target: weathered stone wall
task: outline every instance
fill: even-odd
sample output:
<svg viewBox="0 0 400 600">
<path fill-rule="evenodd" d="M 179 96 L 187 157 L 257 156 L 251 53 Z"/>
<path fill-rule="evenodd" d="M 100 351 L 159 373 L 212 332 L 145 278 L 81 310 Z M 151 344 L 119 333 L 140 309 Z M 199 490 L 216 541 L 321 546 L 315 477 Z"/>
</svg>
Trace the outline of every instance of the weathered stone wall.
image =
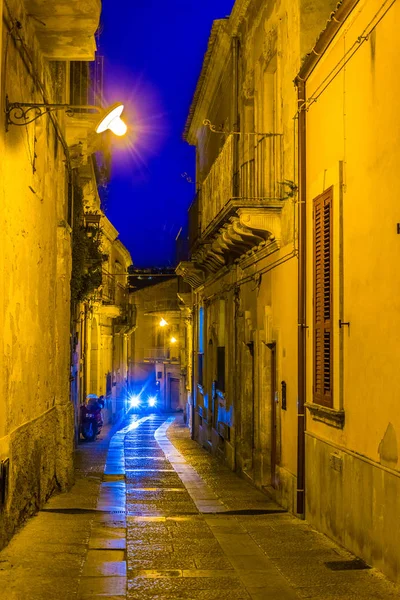
<svg viewBox="0 0 400 600">
<path fill-rule="evenodd" d="M 384 468 L 365 457 L 358 456 L 355 452 L 307 434 L 306 441 L 306 453 L 309 458 L 306 471 L 306 509 L 307 519 L 320 531 L 334 539 L 370 564 L 379 569 L 395 582 L 400 580 L 399 539 L 399 510 L 400 476 L 395 470 Z"/>
<path fill-rule="evenodd" d="M 10 459 L 10 472 L 7 503 L 0 513 L 0 546 L 7 541 L 18 523 L 39 508 L 55 489 L 64 489 L 72 482 L 73 418 L 69 397 L 69 369 L 70 271 L 71 267 L 70 230 L 67 222 L 67 207 L 65 154 L 50 118 L 45 116 L 29 125 L 21 127 L 11 125 L 6 133 L 4 111 L 1 111 L 0 122 L 0 228 L 2 232 L 0 246 L 0 306 L 2 330 L 0 353 L 1 392 L 0 397 L 0 460 Z M 2 23 L 2 60 L 6 65 L 1 82 L 1 98 L 8 94 L 10 102 L 43 102 L 39 79 L 51 102 L 55 89 L 50 70 L 40 53 L 31 19 L 26 15 L 23 2 L 10 0 L 4 8 L 4 19 Z"/>
</svg>

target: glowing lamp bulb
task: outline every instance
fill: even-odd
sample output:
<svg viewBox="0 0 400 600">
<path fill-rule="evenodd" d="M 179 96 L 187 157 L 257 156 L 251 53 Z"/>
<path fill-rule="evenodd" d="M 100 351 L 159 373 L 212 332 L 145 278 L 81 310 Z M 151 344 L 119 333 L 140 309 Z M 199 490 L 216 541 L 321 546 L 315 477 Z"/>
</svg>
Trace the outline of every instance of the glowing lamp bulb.
<svg viewBox="0 0 400 600">
<path fill-rule="evenodd" d="M 175 337 L 171 337 L 170 342 L 173 344 L 177 342 L 177 339 Z"/>
<path fill-rule="evenodd" d="M 123 136 L 127 131 L 127 126 L 121 118 L 121 115 L 124 109 L 124 105 L 119 103 L 118 103 L 111 106 L 105 113 L 102 117 L 96 128 L 96 133 L 102 133 L 108 129 L 110 129 L 115 135 L 119 136 Z"/>
<path fill-rule="evenodd" d="M 156 398 L 153 396 L 152 396 L 148 398 L 148 403 L 149 407 L 155 407 L 156 403 Z"/>
<path fill-rule="evenodd" d="M 159 326 L 163 327 L 167 325 L 168 324 L 166 320 L 163 318 L 162 317 L 159 323 Z"/>
</svg>

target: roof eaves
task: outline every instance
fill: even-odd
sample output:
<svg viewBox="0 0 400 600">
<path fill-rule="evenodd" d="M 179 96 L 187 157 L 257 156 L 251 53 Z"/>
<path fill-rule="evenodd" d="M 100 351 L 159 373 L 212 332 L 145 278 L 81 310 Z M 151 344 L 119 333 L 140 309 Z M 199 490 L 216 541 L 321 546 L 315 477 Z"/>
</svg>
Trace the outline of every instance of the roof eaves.
<svg viewBox="0 0 400 600">
<path fill-rule="evenodd" d="M 296 84 L 300 81 L 305 81 L 311 73 L 330 44 L 343 23 L 358 3 L 360 0 L 340 0 L 337 4 L 335 9 L 331 14 L 324 29 L 320 33 L 312 49 L 304 58 L 299 72 L 295 80 Z"/>
</svg>

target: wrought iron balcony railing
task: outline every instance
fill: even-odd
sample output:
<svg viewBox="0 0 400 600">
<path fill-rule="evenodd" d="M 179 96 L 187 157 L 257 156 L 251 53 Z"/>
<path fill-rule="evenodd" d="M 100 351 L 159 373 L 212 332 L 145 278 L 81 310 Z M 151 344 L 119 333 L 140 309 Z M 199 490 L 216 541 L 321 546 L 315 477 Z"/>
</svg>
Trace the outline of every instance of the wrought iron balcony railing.
<svg viewBox="0 0 400 600">
<path fill-rule="evenodd" d="M 228 213 L 230 208 L 265 206 L 270 201 L 281 199 L 282 163 L 282 136 L 277 134 L 256 135 L 248 136 L 244 134 L 242 139 L 232 134 L 228 136 L 220 153 L 211 168 L 201 187 L 201 194 L 197 196 L 189 211 L 189 220 L 197 220 L 202 236 L 209 231 L 222 215 Z M 246 159 L 237 167 L 238 162 L 236 155 L 240 155 Z M 191 228 L 195 236 L 196 228 L 194 223 Z"/>
<path fill-rule="evenodd" d="M 84 61 L 72 61 L 70 64 L 70 74 L 69 78 L 70 84 L 70 104 L 76 106 L 84 105 L 101 106 L 103 97 L 103 73 L 104 57 L 96 54 L 95 60 L 90 62 Z"/>
<path fill-rule="evenodd" d="M 144 312 L 148 314 L 157 313 L 166 313 L 172 311 L 179 311 L 178 301 L 175 293 L 175 296 L 170 298 L 154 300 L 144 301 Z"/>
<path fill-rule="evenodd" d="M 108 304 L 115 304 L 115 298 L 116 282 L 115 277 L 106 271 L 103 271 L 102 276 L 102 283 L 101 298 L 103 303 Z"/>
<path fill-rule="evenodd" d="M 115 305 L 120 307 L 124 310 L 128 302 L 128 293 L 127 288 L 123 285 L 117 282 L 115 275 L 111 274 L 106 271 L 102 271 L 102 278 L 101 299 L 104 304 Z"/>
<path fill-rule="evenodd" d="M 172 362 L 179 361 L 179 353 L 178 349 L 162 348 L 137 348 L 135 355 L 135 362 L 148 362 L 165 361 Z"/>
</svg>

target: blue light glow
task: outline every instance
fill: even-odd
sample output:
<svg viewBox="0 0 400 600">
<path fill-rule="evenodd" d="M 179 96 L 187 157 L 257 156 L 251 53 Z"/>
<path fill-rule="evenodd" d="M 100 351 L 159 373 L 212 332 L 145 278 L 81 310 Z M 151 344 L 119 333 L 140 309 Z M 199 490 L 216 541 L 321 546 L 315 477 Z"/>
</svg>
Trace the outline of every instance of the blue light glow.
<svg viewBox="0 0 400 600">
<path fill-rule="evenodd" d="M 136 408 L 138 408 L 140 405 L 141 400 L 140 396 L 136 395 L 131 397 L 130 400 L 131 407 Z"/>
</svg>

